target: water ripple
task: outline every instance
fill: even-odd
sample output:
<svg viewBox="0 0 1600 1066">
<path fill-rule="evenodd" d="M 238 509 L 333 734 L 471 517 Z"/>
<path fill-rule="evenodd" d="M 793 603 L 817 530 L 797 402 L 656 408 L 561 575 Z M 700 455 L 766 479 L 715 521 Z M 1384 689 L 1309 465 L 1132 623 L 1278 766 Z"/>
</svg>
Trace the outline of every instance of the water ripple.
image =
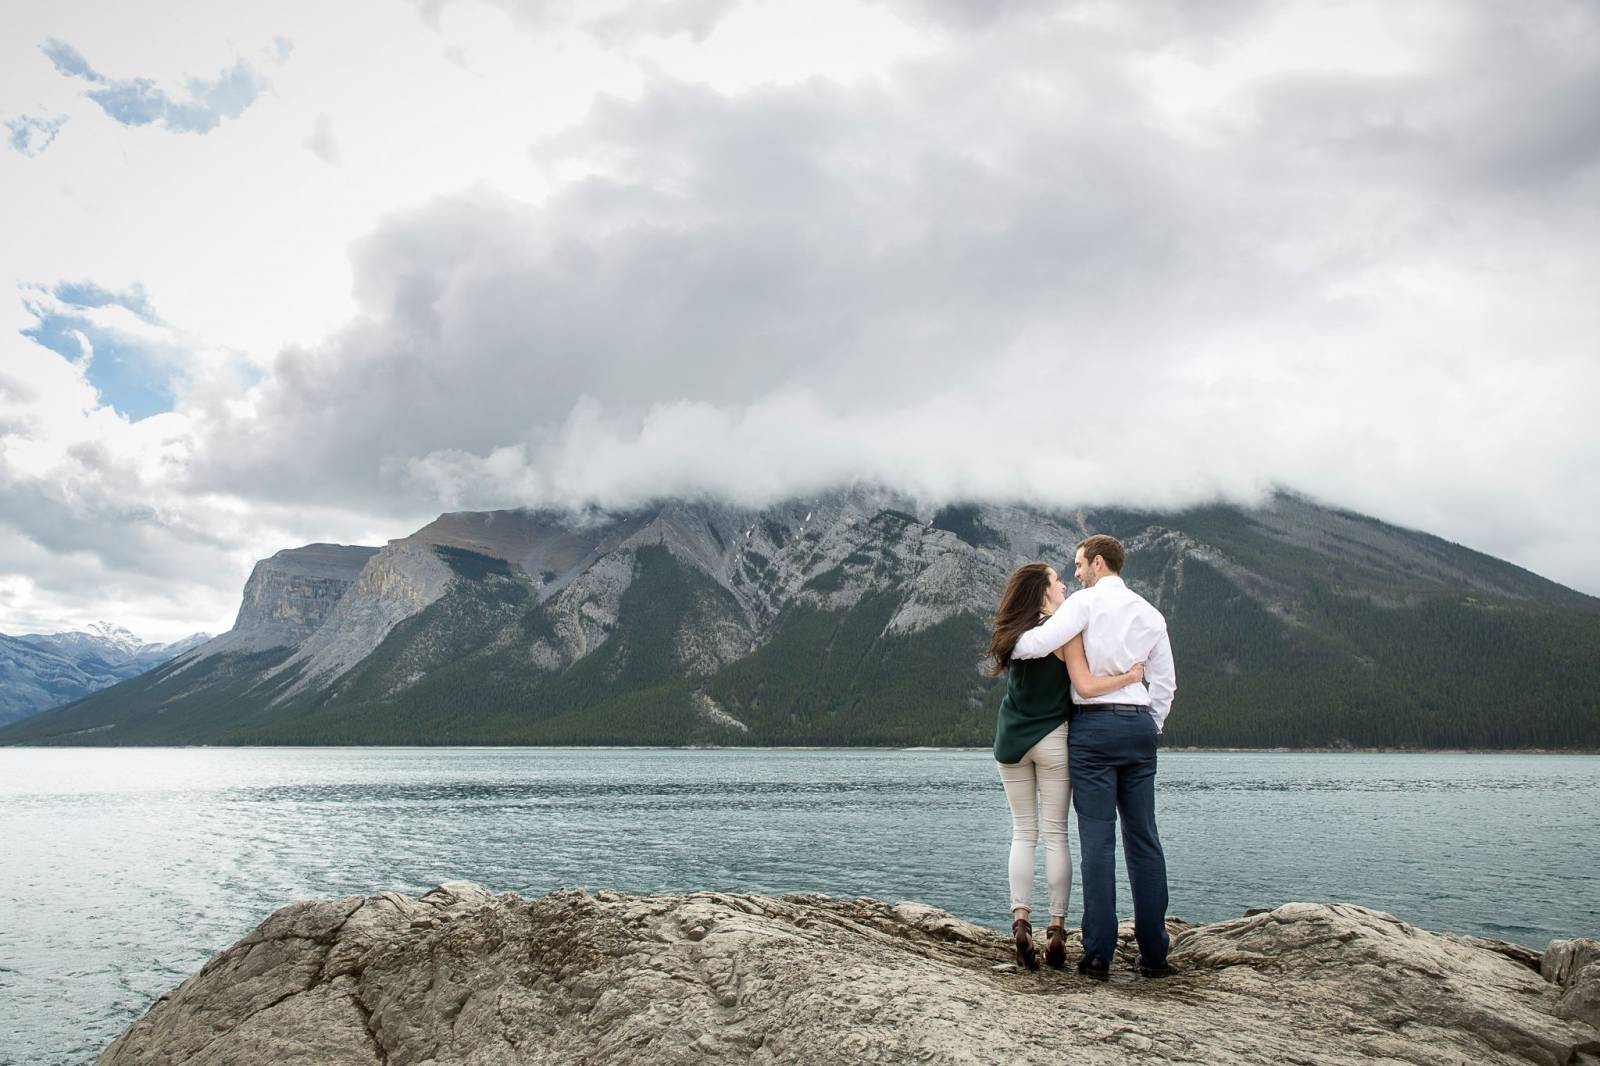
<svg viewBox="0 0 1600 1066">
<path fill-rule="evenodd" d="M 393 890 L 414 893 L 458 877 L 530 896 L 564 885 L 655 892 L 701 889 L 772 893 L 803 890 L 927 901 L 991 926 L 1006 922 L 1004 872 L 1010 824 L 993 762 L 984 752 L 409 749 L 168 749 L 67 751 L 0 749 L 0 914 L 0 1063 L 85 1063 L 157 997 L 276 908 L 294 900 Z M 1274 753 L 1166 753 L 1160 767 L 1161 822 L 1171 872 L 1173 912 L 1202 922 L 1293 899 L 1348 899 L 1389 911 L 1420 925 L 1528 942 L 1600 931 L 1600 875 L 1575 857 L 1600 853 L 1600 758 L 1573 756 L 1407 756 Z"/>
</svg>

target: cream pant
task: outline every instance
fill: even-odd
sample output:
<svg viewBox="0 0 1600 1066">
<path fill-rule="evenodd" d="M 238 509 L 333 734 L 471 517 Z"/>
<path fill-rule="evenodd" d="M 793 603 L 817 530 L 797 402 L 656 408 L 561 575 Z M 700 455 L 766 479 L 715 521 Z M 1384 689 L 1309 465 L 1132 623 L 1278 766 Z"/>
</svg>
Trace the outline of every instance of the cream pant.
<svg viewBox="0 0 1600 1066">
<path fill-rule="evenodd" d="M 1072 794 L 1067 758 L 1068 726 L 1064 723 L 1034 745 L 1017 764 L 996 763 L 1012 813 L 1013 830 L 1008 869 L 1012 909 L 1029 908 L 1034 877 L 1036 844 L 1042 827 L 1045 849 L 1046 880 L 1052 917 L 1065 915 L 1071 893 L 1073 872 L 1068 842 L 1067 815 Z"/>
</svg>

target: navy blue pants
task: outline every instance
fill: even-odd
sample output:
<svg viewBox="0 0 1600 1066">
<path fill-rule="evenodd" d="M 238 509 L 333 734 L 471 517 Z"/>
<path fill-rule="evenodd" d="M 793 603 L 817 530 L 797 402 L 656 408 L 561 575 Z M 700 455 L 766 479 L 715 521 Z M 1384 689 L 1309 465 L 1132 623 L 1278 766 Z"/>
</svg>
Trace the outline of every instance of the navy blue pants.
<svg viewBox="0 0 1600 1066">
<path fill-rule="evenodd" d="M 1146 710 L 1074 710 L 1069 726 L 1069 764 L 1080 846 L 1083 903 L 1082 936 L 1085 955 L 1109 962 L 1114 957 L 1117 940 L 1115 873 L 1115 838 L 1119 814 L 1121 819 L 1123 847 L 1134 903 L 1135 932 L 1139 951 L 1147 963 L 1158 966 L 1166 961 L 1169 943 L 1165 928 L 1168 893 L 1165 861 L 1155 819 L 1155 778 L 1157 766 L 1157 734 L 1153 716 Z"/>
</svg>

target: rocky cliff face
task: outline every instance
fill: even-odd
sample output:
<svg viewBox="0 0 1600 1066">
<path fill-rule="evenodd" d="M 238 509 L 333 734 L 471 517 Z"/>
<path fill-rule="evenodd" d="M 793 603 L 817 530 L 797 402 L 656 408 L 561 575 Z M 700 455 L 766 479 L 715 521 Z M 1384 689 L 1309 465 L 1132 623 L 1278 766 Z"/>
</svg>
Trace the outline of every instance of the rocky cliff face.
<svg viewBox="0 0 1600 1066">
<path fill-rule="evenodd" d="M 641 547 L 663 547 L 687 569 L 706 576 L 727 594 L 732 609 L 701 618 L 705 624 L 678 635 L 679 657 L 690 674 L 705 675 L 765 644 L 782 612 L 799 604 L 830 611 L 851 609 L 870 591 L 904 585 L 904 600 L 884 631 L 909 635 L 963 613 L 985 614 L 1019 552 L 1036 553 L 1044 543 L 1059 552 L 1083 533 L 1069 525 L 1014 509 L 994 509 L 1011 519 L 1011 538 L 976 546 L 936 524 L 935 509 L 918 517 L 909 498 L 876 490 L 858 490 L 756 510 L 705 502 L 670 501 L 644 513 L 604 519 L 510 511 L 479 515 L 447 515 L 410 538 L 484 552 L 518 566 L 548 603 L 556 632 L 535 643 L 534 658 L 552 669 L 570 665 L 601 647 L 619 622 L 619 606 L 634 578 L 636 554 Z"/>
<path fill-rule="evenodd" d="M 332 613 L 334 608 L 378 548 L 318 543 L 280 551 L 256 564 L 244 588 L 240 607 L 233 628 L 198 649 L 193 661 L 227 653 L 249 654 L 281 647 L 295 647 L 318 630 Z"/>
<path fill-rule="evenodd" d="M 325 621 L 303 638 L 294 654 L 273 672 L 298 672 L 296 680 L 278 699 L 285 699 L 309 687 L 327 683 L 369 655 L 400 621 L 413 616 L 440 598 L 449 586 L 452 573 L 428 545 L 404 540 L 392 543 L 368 558 L 353 582 L 349 582 L 325 613 Z"/>
<path fill-rule="evenodd" d="M 1345 904 L 1291 904 L 1241 919 L 1197 927 L 1169 918 L 1177 977 L 1148 982 L 1133 975 L 1127 939 L 1110 983 L 1098 984 L 1067 971 L 1018 972 L 1004 938 L 928 906 L 800 895 L 781 899 L 714 894 L 641 898 L 565 891 L 528 901 L 453 882 L 416 899 L 390 894 L 287 906 L 158 1002 L 103 1053 L 103 1066 L 184 1062 L 197 1066 L 314 1062 L 323 1064 L 610 1063 L 830 1063 L 894 1062 L 1346 1064 L 1567 1064 L 1600 1062 L 1600 1020 L 1563 1006 L 1564 986 L 1539 975 L 1540 956 L 1524 948 L 1419 930 L 1384 914 Z"/>
</svg>

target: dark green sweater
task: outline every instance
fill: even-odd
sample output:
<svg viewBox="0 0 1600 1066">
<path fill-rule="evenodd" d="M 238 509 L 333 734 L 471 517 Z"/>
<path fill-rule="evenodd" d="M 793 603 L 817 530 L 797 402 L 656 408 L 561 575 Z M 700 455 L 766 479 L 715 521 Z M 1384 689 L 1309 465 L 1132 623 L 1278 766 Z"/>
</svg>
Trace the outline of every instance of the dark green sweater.
<svg viewBox="0 0 1600 1066">
<path fill-rule="evenodd" d="M 1071 708 L 1070 683 L 1066 667 L 1060 658 L 1053 654 L 1040 658 L 1009 661 L 1006 693 L 999 707 L 993 753 L 997 761 L 1009 764 L 1019 762 L 1031 747 L 1066 721 Z"/>
</svg>

